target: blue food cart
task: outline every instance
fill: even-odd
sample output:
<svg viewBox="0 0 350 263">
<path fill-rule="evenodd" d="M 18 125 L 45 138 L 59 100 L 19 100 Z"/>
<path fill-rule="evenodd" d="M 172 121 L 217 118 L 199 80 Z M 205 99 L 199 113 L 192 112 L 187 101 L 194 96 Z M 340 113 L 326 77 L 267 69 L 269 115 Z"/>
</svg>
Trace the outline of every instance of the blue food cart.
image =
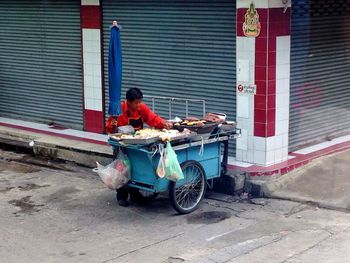
<svg viewBox="0 0 350 263">
<path fill-rule="evenodd" d="M 215 134 L 206 135 L 205 137 L 198 135 L 194 138 L 188 138 L 172 141 L 171 144 L 177 155 L 178 160 L 184 173 L 184 178 L 175 182 L 157 176 L 156 171 L 160 157 L 159 150 L 159 146 L 162 142 L 138 145 L 130 144 L 126 144 L 109 138 L 109 143 L 113 148 L 115 153 L 121 149 L 129 158 L 131 165 L 131 179 L 127 185 L 130 189 L 131 196 L 140 200 L 147 201 L 155 199 L 160 192 L 168 192 L 171 204 L 176 211 L 182 214 L 189 213 L 197 209 L 205 194 L 207 187 L 212 188 L 214 179 L 226 174 L 227 170 L 229 140 L 234 139 L 240 136 L 239 129 L 223 132 L 217 129 Z"/>
</svg>

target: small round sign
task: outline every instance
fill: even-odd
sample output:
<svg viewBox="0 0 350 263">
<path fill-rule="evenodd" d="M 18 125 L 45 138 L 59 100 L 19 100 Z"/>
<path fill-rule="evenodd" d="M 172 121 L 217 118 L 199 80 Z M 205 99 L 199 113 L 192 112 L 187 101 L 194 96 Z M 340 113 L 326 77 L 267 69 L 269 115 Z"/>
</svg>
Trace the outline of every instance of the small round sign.
<svg viewBox="0 0 350 263">
<path fill-rule="evenodd" d="M 239 92 L 243 92 L 243 85 L 238 85 L 237 89 L 238 89 Z"/>
</svg>

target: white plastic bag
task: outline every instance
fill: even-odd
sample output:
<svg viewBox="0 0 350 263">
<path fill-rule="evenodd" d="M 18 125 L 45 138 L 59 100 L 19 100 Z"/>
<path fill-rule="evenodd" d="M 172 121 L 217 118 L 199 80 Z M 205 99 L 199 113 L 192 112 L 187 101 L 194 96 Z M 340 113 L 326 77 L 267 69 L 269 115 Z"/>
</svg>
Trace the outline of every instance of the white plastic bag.
<svg viewBox="0 0 350 263">
<path fill-rule="evenodd" d="M 126 185 L 131 178 L 131 168 L 129 160 L 125 154 L 121 151 L 119 151 L 116 160 L 106 166 L 101 165 L 97 161 L 97 168 L 93 169 L 93 171 L 98 173 L 101 179 L 104 183 L 109 189 L 114 190 L 118 189 Z"/>
<path fill-rule="evenodd" d="M 165 155 L 164 157 L 165 150 L 163 145 L 161 144 L 159 144 L 159 151 L 160 157 L 156 172 L 157 174 L 160 178 L 164 178 L 165 176 Z"/>
<path fill-rule="evenodd" d="M 167 142 L 165 149 L 162 144 L 160 144 L 159 151 L 160 157 L 157 169 L 157 174 L 160 178 L 164 178 L 165 177 L 167 179 L 175 182 L 179 180 L 184 179 L 184 175 L 180 165 L 178 161 L 177 156 L 170 143 L 171 142 Z"/>
</svg>

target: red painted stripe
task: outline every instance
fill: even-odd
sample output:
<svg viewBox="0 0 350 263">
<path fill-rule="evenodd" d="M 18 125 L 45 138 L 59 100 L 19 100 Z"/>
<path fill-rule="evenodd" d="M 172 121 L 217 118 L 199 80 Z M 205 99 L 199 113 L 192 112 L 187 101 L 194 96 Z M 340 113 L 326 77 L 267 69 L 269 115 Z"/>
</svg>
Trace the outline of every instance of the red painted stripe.
<svg viewBox="0 0 350 263">
<path fill-rule="evenodd" d="M 108 145 L 108 143 L 106 142 L 96 140 L 85 138 L 80 137 L 71 135 L 62 134 L 54 132 L 46 131 L 38 129 L 11 124 L 0 122 L 0 126 L 1 126 L 23 130 L 41 134 L 44 134 L 57 137 L 68 139 L 85 142 L 102 145 Z"/>
<path fill-rule="evenodd" d="M 257 94 L 254 101 L 254 136 L 261 137 L 270 137 L 275 136 L 276 96 L 276 44 L 277 36 L 290 35 L 290 9 L 288 9 L 286 13 L 283 12 L 283 8 L 272 8 L 268 9 L 257 9 L 260 18 L 261 28 L 261 34 L 256 38 L 255 57 L 255 82 L 257 86 Z"/>
<path fill-rule="evenodd" d="M 87 110 L 85 108 L 83 113 L 84 115 L 84 130 L 87 131 L 97 133 L 105 133 L 104 116 L 103 112 L 99 111 L 91 110 Z"/>
<path fill-rule="evenodd" d="M 81 28 L 100 29 L 101 29 L 101 10 L 100 6 L 96 6 L 85 5 L 81 6 Z"/>
</svg>

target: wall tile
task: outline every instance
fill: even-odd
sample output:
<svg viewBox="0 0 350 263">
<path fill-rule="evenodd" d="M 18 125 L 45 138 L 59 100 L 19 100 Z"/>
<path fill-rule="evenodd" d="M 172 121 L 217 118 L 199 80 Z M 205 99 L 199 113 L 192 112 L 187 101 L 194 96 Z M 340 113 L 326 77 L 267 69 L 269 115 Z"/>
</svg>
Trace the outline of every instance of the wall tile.
<svg viewBox="0 0 350 263">
<path fill-rule="evenodd" d="M 93 77 L 90 75 L 84 74 L 84 87 L 93 87 Z"/>
<path fill-rule="evenodd" d="M 271 137 L 266 138 L 266 151 L 269 152 L 274 150 L 275 148 L 275 136 Z"/>
<path fill-rule="evenodd" d="M 248 150 L 248 134 L 247 130 L 242 129 L 241 132 L 241 137 L 237 139 L 236 145 L 237 149 L 244 150 Z"/>
<path fill-rule="evenodd" d="M 278 149 L 277 149 L 274 151 L 275 155 L 275 163 L 281 162 L 283 159 L 282 148 Z"/>
<path fill-rule="evenodd" d="M 282 137 L 282 147 L 285 148 L 287 147 L 288 149 L 289 143 L 289 138 L 288 134 L 283 134 Z M 287 152 L 288 154 L 288 151 Z"/>
<path fill-rule="evenodd" d="M 91 64 L 89 64 L 84 61 L 84 66 L 83 64 L 84 71 L 84 75 L 93 75 L 93 65 Z"/>
<path fill-rule="evenodd" d="M 276 121 L 275 126 L 276 124 L 276 136 L 279 135 L 281 135 L 285 133 L 285 128 L 282 126 L 286 123 L 283 121 Z"/>
<path fill-rule="evenodd" d="M 246 94 L 242 95 L 237 95 L 237 117 L 242 118 L 249 118 L 250 116 L 250 106 L 249 99 L 248 95 L 244 95 Z"/>
<path fill-rule="evenodd" d="M 97 88 L 94 88 L 93 91 L 93 98 L 95 99 L 102 100 L 102 90 Z"/>
<path fill-rule="evenodd" d="M 263 151 L 256 151 L 255 149 L 254 154 L 254 163 L 262 165 L 265 165 L 266 159 L 266 153 Z"/>
<path fill-rule="evenodd" d="M 236 160 L 239 161 L 243 161 L 243 150 L 237 149 L 236 150 Z"/>
<path fill-rule="evenodd" d="M 291 37 L 289 36 L 281 36 L 277 37 L 277 42 L 276 49 L 280 51 L 287 51 L 289 52 L 291 48 L 290 49 L 291 45 Z"/>
<path fill-rule="evenodd" d="M 258 137 L 253 137 L 254 143 L 254 150 L 261 151 L 266 151 L 266 138 Z"/>
<path fill-rule="evenodd" d="M 278 122 L 284 120 L 289 120 L 289 106 L 283 106 L 285 107 L 281 107 L 276 110 L 276 121 Z"/>
<path fill-rule="evenodd" d="M 102 100 L 100 99 L 96 99 L 94 100 L 95 110 L 100 111 L 102 111 Z"/>
<path fill-rule="evenodd" d="M 274 164 L 275 160 L 275 152 L 273 151 L 270 151 L 266 152 L 266 165 L 269 165 Z"/>
</svg>

